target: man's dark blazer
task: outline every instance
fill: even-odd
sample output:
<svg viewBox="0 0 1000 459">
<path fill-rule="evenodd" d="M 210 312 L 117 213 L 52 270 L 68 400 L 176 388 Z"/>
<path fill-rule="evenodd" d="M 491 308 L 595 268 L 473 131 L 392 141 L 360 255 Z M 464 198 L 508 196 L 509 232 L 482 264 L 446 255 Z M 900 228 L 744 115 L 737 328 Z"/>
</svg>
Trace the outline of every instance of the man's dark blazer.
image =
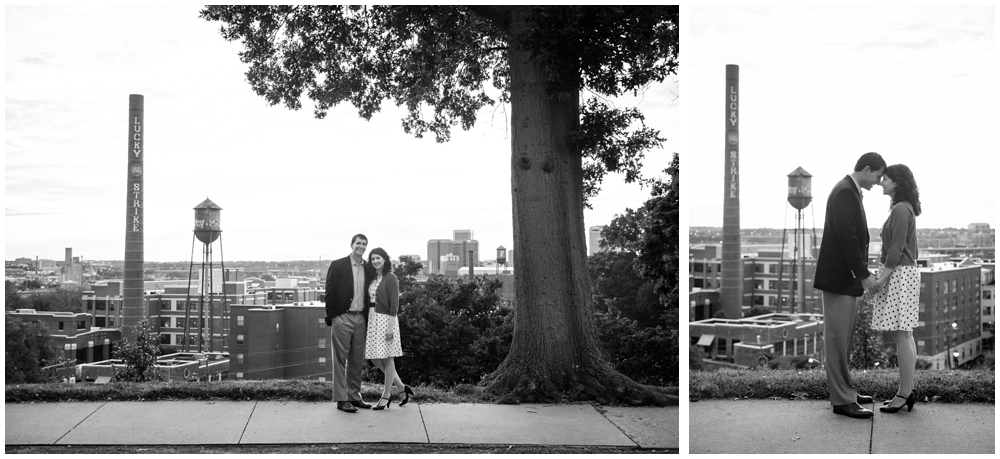
<svg viewBox="0 0 1000 459">
<path fill-rule="evenodd" d="M 348 311 L 354 298 L 353 272 L 351 258 L 348 256 L 332 262 L 327 272 L 325 299 L 326 317 L 330 319 Z M 367 295 L 368 288 L 375 276 L 374 268 L 368 262 L 364 260 L 364 284 L 363 295 Z M 370 304 L 367 298 L 363 298 L 364 310 L 364 316 L 366 320 Z"/>
<path fill-rule="evenodd" d="M 864 291 L 861 281 L 871 275 L 867 266 L 867 257 L 869 238 L 866 218 L 860 191 L 850 176 L 846 176 L 832 189 L 827 202 L 823 235 L 815 273 L 814 288 L 833 293 L 861 297 Z"/>
</svg>

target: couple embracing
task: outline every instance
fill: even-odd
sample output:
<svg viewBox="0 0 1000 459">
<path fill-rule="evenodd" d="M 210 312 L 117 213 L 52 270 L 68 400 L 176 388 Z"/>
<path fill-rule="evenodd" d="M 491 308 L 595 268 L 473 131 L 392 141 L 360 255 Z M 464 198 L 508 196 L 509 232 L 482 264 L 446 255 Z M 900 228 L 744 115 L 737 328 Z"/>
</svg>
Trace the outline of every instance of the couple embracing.
<svg viewBox="0 0 1000 459">
<path fill-rule="evenodd" d="M 918 312 L 920 289 L 920 273 L 917 267 L 918 249 L 915 218 L 921 214 L 919 191 L 911 170 L 903 164 L 888 165 L 878 153 L 870 152 L 860 157 L 851 173 L 838 182 L 828 198 L 823 236 L 815 274 L 814 287 L 823 291 L 824 317 L 824 341 L 827 356 L 826 363 L 830 400 L 834 413 L 854 418 L 872 418 L 874 412 L 860 405 L 874 403 L 873 397 L 859 394 L 851 381 L 849 359 L 854 337 L 854 327 L 858 316 L 859 300 L 874 302 L 871 329 L 889 332 L 896 344 L 900 377 L 898 393 L 879 408 L 882 413 L 897 413 L 905 406 L 909 413 L 918 398 L 914 389 L 916 353 L 913 331 L 918 325 Z M 868 226 L 862 201 L 862 189 L 871 190 L 874 185 L 880 185 L 884 194 L 890 197 L 890 211 L 881 231 L 882 247 L 877 273 L 869 272 L 867 259 L 869 240 Z"/>
<path fill-rule="evenodd" d="M 368 245 L 367 236 L 358 233 L 351 239 L 351 255 L 331 262 L 326 279 L 326 324 L 331 330 L 333 370 L 333 400 L 337 402 L 337 409 L 346 412 L 357 412 L 358 408 L 381 410 L 389 407 L 393 400 L 393 386 L 406 396 L 398 405 L 406 405 L 413 390 L 402 382 L 395 370 L 394 357 L 402 356 L 398 321 L 399 297 L 398 281 L 392 272 L 391 259 L 383 248 L 372 249 L 367 262 L 363 257 Z M 364 359 L 370 359 L 385 375 L 383 394 L 374 407 L 363 400 L 360 394 Z"/>
</svg>

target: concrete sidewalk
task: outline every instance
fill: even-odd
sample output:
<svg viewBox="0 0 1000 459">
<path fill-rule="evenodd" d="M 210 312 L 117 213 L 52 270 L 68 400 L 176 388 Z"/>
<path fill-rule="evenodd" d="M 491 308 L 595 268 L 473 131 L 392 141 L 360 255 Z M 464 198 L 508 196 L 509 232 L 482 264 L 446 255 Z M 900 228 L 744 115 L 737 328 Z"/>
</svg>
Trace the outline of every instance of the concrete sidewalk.
<svg viewBox="0 0 1000 459">
<path fill-rule="evenodd" d="M 338 411 L 333 402 L 231 401 L 158 401 L 154 402 L 84 402 L 5 404 L 5 445 L 172 445 L 363 443 L 403 443 L 604 446 L 638 447 L 648 449 L 679 449 L 679 410 L 677 406 L 660 408 L 596 407 L 587 404 L 561 405 L 419 404 L 412 402 L 403 407 L 394 406 L 384 411 L 361 410 L 354 414 Z"/>
<path fill-rule="evenodd" d="M 875 416 L 870 419 L 855 419 L 833 414 L 828 400 L 792 401 L 784 400 L 704 400 L 689 403 L 689 453 L 733 453 L 872 453 L 877 454 L 900 453 L 940 453 L 944 454 L 967 453 L 993 454 L 995 450 L 995 404 L 979 404 L 916 403 L 912 412 L 903 411 L 893 414 L 878 412 L 881 401 L 875 403 Z"/>
</svg>

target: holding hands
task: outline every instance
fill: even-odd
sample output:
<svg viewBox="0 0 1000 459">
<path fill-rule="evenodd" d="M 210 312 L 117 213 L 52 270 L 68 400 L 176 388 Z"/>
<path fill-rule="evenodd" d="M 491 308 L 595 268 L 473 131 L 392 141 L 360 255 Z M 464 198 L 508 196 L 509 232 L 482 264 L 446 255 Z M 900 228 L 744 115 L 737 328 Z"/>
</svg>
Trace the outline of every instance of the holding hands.
<svg viewBox="0 0 1000 459">
<path fill-rule="evenodd" d="M 877 292 L 880 286 L 875 280 L 875 276 L 873 275 L 862 280 L 862 285 L 866 294 L 871 294 Z"/>
</svg>

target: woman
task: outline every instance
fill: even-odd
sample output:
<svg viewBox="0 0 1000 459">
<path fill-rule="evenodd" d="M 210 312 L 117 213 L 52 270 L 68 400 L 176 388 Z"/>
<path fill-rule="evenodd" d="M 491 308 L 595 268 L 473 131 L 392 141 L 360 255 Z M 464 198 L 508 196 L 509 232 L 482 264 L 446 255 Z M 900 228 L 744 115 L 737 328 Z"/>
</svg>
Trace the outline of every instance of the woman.
<svg viewBox="0 0 1000 459">
<path fill-rule="evenodd" d="M 896 344 L 900 377 L 899 390 L 895 397 L 879 408 L 881 412 L 896 413 L 905 405 L 910 412 L 917 398 L 913 388 L 916 358 L 916 346 L 912 333 L 918 322 L 918 308 L 920 289 L 920 274 L 916 266 L 917 244 L 915 217 L 921 214 L 921 208 L 918 189 L 910 169 L 904 165 L 899 164 L 886 167 L 882 184 L 883 193 L 891 197 L 890 215 L 881 229 L 882 247 L 872 322 L 872 330 L 888 330 Z"/>
<path fill-rule="evenodd" d="M 383 395 L 373 410 L 381 410 L 391 406 L 393 384 L 407 396 L 399 405 L 405 405 L 413 393 L 412 389 L 403 383 L 395 371 L 394 358 L 403 355 L 400 341 L 399 326 L 397 317 L 399 306 L 399 291 L 397 279 L 391 271 L 391 261 L 385 250 L 379 247 L 370 252 L 369 261 L 376 271 L 376 277 L 369 286 L 368 294 L 371 305 L 369 314 L 365 358 L 370 359 L 385 374 Z"/>
</svg>

